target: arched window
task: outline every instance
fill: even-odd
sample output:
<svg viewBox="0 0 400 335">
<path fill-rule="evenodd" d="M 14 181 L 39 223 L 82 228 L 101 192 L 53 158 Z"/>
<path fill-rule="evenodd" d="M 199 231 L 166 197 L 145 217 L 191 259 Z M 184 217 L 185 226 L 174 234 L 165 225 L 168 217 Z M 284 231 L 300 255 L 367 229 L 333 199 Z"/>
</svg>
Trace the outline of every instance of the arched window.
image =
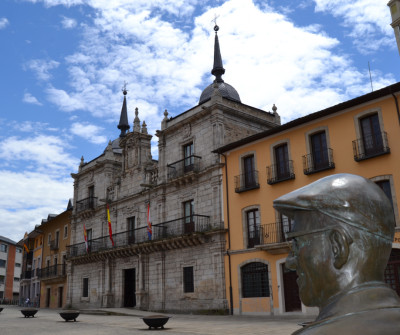
<svg viewBox="0 0 400 335">
<path fill-rule="evenodd" d="M 269 297 L 270 295 L 268 280 L 268 267 L 266 264 L 259 262 L 253 262 L 243 266 L 241 269 L 242 283 L 242 294 L 243 298 L 258 297 Z"/>
</svg>

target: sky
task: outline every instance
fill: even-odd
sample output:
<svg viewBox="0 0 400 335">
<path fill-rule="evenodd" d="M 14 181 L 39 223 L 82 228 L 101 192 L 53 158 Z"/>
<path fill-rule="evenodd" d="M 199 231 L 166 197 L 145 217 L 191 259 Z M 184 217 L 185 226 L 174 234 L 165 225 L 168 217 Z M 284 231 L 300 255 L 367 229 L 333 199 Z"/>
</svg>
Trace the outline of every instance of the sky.
<svg viewBox="0 0 400 335">
<path fill-rule="evenodd" d="M 17 242 L 50 214 L 58 214 L 66 210 L 69 199 L 73 197 L 73 180 L 70 175 L 77 172 L 81 157 L 87 162 L 101 155 L 109 141 L 118 137 L 120 132 L 117 128 L 123 100 L 122 88 L 126 82 L 128 117 L 132 129 L 135 107 L 139 109 L 139 118 L 147 124 L 149 133 L 153 135 L 160 128 L 164 110 L 168 110 L 169 116 L 175 116 L 196 105 L 203 89 L 211 83 L 214 39 L 214 18 L 220 28 L 218 33 L 225 72 L 223 79 L 237 90 L 243 103 L 269 111 L 275 103 L 283 123 L 400 81 L 400 60 L 391 23 L 387 0 L 93 0 L 0 0 L 0 218 L 0 234 Z M 153 136 L 152 158 L 157 159 L 157 137 Z"/>
</svg>

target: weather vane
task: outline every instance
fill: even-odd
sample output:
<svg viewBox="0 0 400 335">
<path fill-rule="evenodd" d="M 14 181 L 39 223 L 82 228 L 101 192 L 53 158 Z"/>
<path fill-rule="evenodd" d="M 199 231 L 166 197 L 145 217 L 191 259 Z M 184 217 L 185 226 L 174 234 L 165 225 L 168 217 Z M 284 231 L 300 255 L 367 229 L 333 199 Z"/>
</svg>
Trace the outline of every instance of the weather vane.
<svg viewBox="0 0 400 335">
<path fill-rule="evenodd" d="M 124 81 L 124 86 L 122 87 L 122 91 L 125 96 L 127 93 L 127 87 L 126 89 L 127 85 L 127 83 L 128 82 Z"/>
<path fill-rule="evenodd" d="M 210 21 L 213 22 L 214 22 L 215 26 L 214 27 L 215 32 L 216 32 L 220 29 L 219 28 L 217 24 L 217 18 L 220 16 L 216 14 L 214 15 L 214 19 Z"/>
</svg>

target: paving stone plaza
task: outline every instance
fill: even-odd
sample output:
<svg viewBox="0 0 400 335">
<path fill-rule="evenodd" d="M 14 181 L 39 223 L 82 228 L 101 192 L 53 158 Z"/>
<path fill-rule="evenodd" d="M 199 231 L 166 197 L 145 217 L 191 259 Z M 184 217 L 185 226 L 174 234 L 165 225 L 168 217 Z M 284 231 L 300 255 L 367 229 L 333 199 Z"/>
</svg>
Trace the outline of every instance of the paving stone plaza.
<svg viewBox="0 0 400 335">
<path fill-rule="evenodd" d="M 283 318 L 247 316 L 215 316 L 199 315 L 167 314 L 171 317 L 164 329 L 149 330 L 141 318 L 155 313 L 136 310 L 132 309 L 114 308 L 92 311 L 82 311 L 76 322 L 66 322 L 58 315 L 61 310 L 47 309 L 40 309 L 34 318 L 24 318 L 20 311 L 22 307 L 10 306 L 3 306 L 3 310 L 0 314 L 0 335 L 14 335 L 18 334 L 43 335 L 51 334 L 64 335 L 113 335 L 163 333 L 172 335 L 185 334 L 213 335 L 222 334 L 242 335 L 251 334 L 283 334 L 288 335 L 300 328 L 299 323 L 311 320 L 297 316 Z"/>
</svg>

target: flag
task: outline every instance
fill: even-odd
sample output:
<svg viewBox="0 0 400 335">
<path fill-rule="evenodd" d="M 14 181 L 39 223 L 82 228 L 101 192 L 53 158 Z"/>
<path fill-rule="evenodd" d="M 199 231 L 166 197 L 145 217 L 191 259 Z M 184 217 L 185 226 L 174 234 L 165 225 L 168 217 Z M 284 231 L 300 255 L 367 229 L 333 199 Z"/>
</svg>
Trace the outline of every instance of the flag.
<svg viewBox="0 0 400 335">
<path fill-rule="evenodd" d="M 150 216 L 150 203 L 148 204 L 147 213 L 147 223 L 148 225 L 147 227 L 148 237 L 150 241 L 152 238 L 152 226 Z"/>
<path fill-rule="evenodd" d="M 87 254 L 89 252 L 88 248 L 87 233 L 86 228 L 84 223 L 83 225 L 84 233 L 84 237 Z"/>
<path fill-rule="evenodd" d="M 29 253 L 29 249 L 25 243 L 24 242 L 24 247 L 26 252 Z"/>
<path fill-rule="evenodd" d="M 112 231 L 111 222 L 109 209 L 109 205 L 107 203 L 107 217 L 108 221 L 109 235 L 110 239 L 112 243 L 112 246 L 114 246 L 114 242 L 112 236 Z"/>
</svg>

